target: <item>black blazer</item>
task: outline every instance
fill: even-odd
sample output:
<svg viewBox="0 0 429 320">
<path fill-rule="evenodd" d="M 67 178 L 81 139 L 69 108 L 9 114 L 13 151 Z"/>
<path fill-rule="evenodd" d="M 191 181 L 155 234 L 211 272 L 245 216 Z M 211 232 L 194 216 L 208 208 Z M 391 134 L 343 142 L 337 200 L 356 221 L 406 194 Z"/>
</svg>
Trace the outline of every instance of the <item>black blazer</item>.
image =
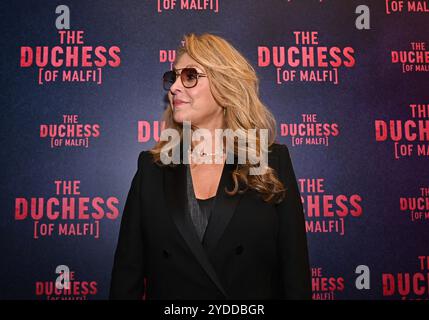
<svg viewBox="0 0 429 320">
<path fill-rule="evenodd" d="M 217 192 L 215 205 L 202 244 L 199 240 L 187 210 L 186 177 L 185 165 L 181 164 L 174 167 L 161 167 L 152 162 L 152 155 L 147 151 L 142 151 L 139 156 L 137 171 L 133 179 L 125 205 L 114 260 L 111 282 L 110 299 L 142 299 L 143 295 L 146 300 L 187 299 L 311 299 L 311 279 L 302 202 L 288 149 L 285 145 L 273 144 L 268 158 L 270 167 L 274 168 L 287 189 L 285 201 L 277 205 L 267 203 L 257 196 L 257 191 L 249 190 L 241 195 L 229 196 L 223 191 L 226 185 L 230 191 L 232 184 L 231 171 L 236 167 L 232 164 L 225 164 Z"/>
</svg>

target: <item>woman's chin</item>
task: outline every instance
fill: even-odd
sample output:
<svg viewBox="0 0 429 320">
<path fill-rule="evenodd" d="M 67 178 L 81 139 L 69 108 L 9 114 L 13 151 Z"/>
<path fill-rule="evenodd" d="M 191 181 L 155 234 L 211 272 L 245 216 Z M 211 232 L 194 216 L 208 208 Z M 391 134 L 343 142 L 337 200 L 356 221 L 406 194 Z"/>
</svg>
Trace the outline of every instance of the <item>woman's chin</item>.
<svg viewBox="0 0 429 320">
<path fill-rule="evenodd" d="M 173 118 L 176 123 L 180 123 L 182 124 L 183 122 L 188 120 L 188 118 L 181 114 L 180 110 L 179 112 L 175 112 L 174 116 L 173 117 Z"/>
</svg>

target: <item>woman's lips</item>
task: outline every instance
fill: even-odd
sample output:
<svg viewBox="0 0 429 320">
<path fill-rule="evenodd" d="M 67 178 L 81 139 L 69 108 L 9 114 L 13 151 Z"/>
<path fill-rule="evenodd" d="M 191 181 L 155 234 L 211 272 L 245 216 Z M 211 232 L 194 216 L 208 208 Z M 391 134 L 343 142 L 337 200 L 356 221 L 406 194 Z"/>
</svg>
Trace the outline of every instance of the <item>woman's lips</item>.
<svg viewBox="0 0 429 320">
<path fill-rule="evenodd" d="M 182 105 L 187 103 L 188 102 L 180 101 L 174 101 L 173 103 L 174 107 L 178 107 Z"/>
</svg>

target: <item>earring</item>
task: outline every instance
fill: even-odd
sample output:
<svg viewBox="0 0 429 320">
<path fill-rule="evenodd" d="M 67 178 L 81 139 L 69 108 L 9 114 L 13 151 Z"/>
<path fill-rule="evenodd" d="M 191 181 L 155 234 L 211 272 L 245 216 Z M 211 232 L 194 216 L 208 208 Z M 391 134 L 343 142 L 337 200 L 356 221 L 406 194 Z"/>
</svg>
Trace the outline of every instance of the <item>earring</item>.
<svg viewBox="0 0 429 320">
<path fill-rule="evenodd" d="M 224 116 L 226 116 L 226 107 L 224 107 L 223 110 Z"/>
</svg>

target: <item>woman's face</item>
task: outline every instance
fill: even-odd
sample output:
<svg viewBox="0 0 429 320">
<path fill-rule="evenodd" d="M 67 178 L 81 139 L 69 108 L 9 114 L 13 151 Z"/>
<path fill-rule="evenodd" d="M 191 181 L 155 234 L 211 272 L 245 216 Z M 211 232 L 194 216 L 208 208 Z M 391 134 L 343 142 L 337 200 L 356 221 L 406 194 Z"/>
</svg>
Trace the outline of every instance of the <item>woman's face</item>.
<svg viewBox="0 0 429 320">
<path fill-rule="evenodd" d="M 191 124 L 201 128 L 214 129 L 219 128 L 223 128 L 223 108 L 216 103 L 213 97 L 210 89 L 208 77 L 199 77 L 197 85 L 192 88 L 185 88 L 181 81 L 180 76 L 178 76 L 174 84 L 172 85 L 168 94 L 170 105 L 173 111 L 173 117 L 176 122 L 181 123 L 184 121 L 191 121 Z M 175 69 L 181 72 L 181 69 L 187 67 L 195 67 L 199 73 L 206 73 L 204 68 L 186 53 L 185 52 L 175 63 Z M 185 103 L 176 103 L 179 101 L 183 101 Z"/>
</svg>

